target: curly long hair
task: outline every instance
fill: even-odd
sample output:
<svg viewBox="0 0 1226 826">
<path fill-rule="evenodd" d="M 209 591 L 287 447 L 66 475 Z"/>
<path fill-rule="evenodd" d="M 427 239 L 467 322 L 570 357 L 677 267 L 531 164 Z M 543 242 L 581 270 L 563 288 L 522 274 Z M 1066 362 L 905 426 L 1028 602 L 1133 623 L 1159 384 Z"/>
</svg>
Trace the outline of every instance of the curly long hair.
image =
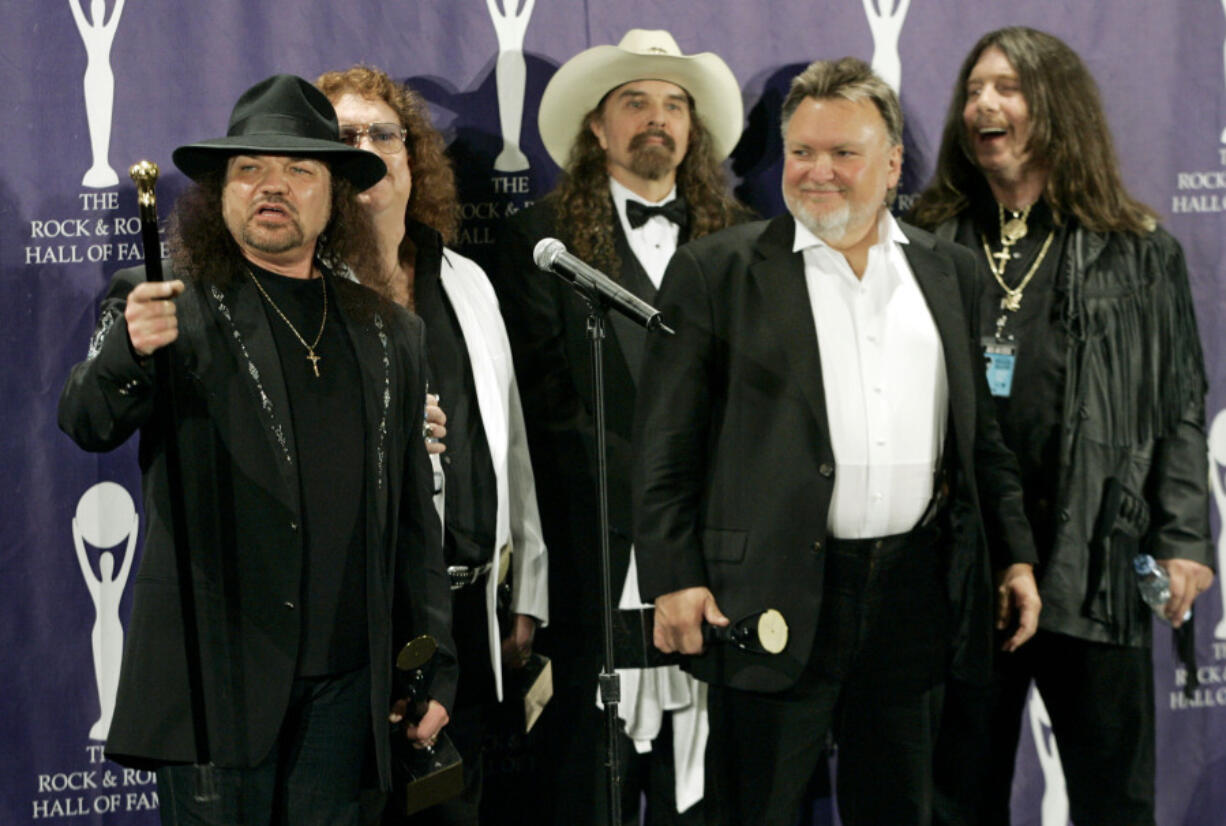
<svg viewBox="0 0 1226 826">
<path fill-rule="evenodd" d="M 575 255 L 617 279 L 622 263 L 616 253 L 614 227 L 617 220 L 609 193 L 607 156 L 591 129 L 591 124 L 600 117 L 609 94 L 598 105 L 584 116 L 558 184 L 544 199 L 554 210 L 559 234 Z M 677 191 L 685 197 L 689 212 L 689 240 L 697 239 L 749 217 L 750 212 L 731 195 L 723 167 L 715 157 L 712 138 L 690 99 L 690 127 L 686 153 L 676 172 Z"/>
<path fill-rule="evenodd" d="M 243 277 L 247 271 L 247 265 L 238 245 L 224 221 L 222 210 L 223 173 L 219 170 L 202 176 L 179 197 L 168 225 L 172 265 L 181 277 L 224 288 Z M 382 273 L 374 227 L 367 211 L 357 200 L 358 190 L 346 179 L 332 174 L 330 190 L 330 217 L 317 243 L 316 257 L 333 267 L 346 266 L 364 283 L 380 286 L 386 278 Z"/>
<path fill-rule="evenodd" d="M 1058 37 L 1031 28 L 1016 26 L 985 33 L 967 56 L 957 76 L 943 132 L 934 179 L 918 199 L 911 216 L 920 226 L 933 227 L 957 215 L 972 203 L 993 198 L 984 177 L 975 164 L 962 114 L 967 100 L 966 81 L 982 54 L 992 46 L 1001 50 L 1017 73 L 1029 111 L 1030 133 L 1027 149 L 1033 162 L 1042 164 L 1048 172 L 1044 195 L 1056 215 L 1073 215 L 1085 228 L 1100 232 L 1118 231 L 1144 235 L 1156 226 L 1157 212 L 1130 196 L 1124 185 L 1096 83 L 1078 55 Z"/>
<path fill-rule="evenodd" d="M 396 112 L 402 127 L 407 130 L 406 144 L 413 183 L 405 218 L 415 220 L 438 231 L 446 244 L 453 243 L 458 234 L 460 223 L 460 211 L 454 172 L 441 134 L 433 127 L 427 105 L 423 98 L 407 86 L 392 79 L 386 72 L 370 66 L 358 64 L 346 70 L 323 73 L 315 83 L 333 103 L 347 93 L 384 102 Z M 413 266 L 417 249 L 407 233 L 398 250 L 399 261 L 404 265 Z"/>
</svg>

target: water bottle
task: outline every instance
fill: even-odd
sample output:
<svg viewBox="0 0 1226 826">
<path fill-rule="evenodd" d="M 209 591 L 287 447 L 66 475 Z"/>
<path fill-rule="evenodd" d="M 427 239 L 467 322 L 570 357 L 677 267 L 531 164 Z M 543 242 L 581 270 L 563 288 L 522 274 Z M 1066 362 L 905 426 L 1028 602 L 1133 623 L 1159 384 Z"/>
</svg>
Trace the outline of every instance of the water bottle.
<svg viewBox="0 0 1226 826">
<path fill-rule="evenodd" d="M 1163 610 L 1171 595 L 1169 577 L 1165 569 L 1158 565 L 1151 555 L 1142 552 L 1133 559 L 1133 567 L 1136 577 L 1138 590 L 1143 600 L 1160 619 L 1166 620 Z M 1185 621 L 1191 617 L 1191 609 L 1184 617 Z"/>
</svg>

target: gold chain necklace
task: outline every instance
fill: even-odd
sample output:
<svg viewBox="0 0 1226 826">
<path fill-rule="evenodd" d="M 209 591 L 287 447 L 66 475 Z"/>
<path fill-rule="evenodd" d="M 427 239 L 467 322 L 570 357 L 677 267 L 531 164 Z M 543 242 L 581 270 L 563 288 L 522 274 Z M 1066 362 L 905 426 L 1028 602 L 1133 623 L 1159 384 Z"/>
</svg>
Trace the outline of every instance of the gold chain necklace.
<svg viewBox="0 0 1226 826">
<path fill-rule="evenodd" d="M 1036 260 L 1016 288 L 1010 288 L 1004 280 L 1005 269 L 1013 254 L 1012 247 L 1028 234 L 1027 220 L 1034 204 L 1029 205 L 1020 211 L 1011 211 L 1011 217 L 1006 223 L 1004 206 L 998 203 L 998 213 L 999 229 L 1002 247 L 1000 252 L 992 254 L 985 234 L 980 234 L 986 258 L 991 271 L 1004 293 L 1000 305 L 1002 309 L 1015 313 L 1020 307 L 1024 289 L 1036 273 L 1047 252 L 1054 235 L 1054 230 L 1048 235 Z"/>
<path fill-rule="evenodd" d="M 990 270 L 1004 293 L 1000 301 L 1000 306 L 1003 311 L 996 321 L 996 338 L 1001 339 L 1009 313 L 1019 311 L 1024 290 L 1037 272 L 1044 259 L 1056 233 L 1052 229 L 1045 240 L 1037 257 L 1016 288 L 1010 288 L 1003 279 L 1004 261 L 998 268 L 988 245 L 986 236 L 981 237 Z"/>
<path fill-rule="evenodd" d="M 252 271 L 248 269 L 247 271 L 260 293 L 276 313 L 286 324 L 294 335 L 307 350 L 306 359 L 310 361 L 316 377 L 320 376 L 318 363 L 322 358 L 315 353 L 315 349 L 319 344 L 326 324 L 328 303 L 326 286 L 324 276 L 320 275 L 321 288 L 323 292 L 323 313 L 319 330 L 313 342 L 308 344 L 301 334 L 273 300 Z"/>
<path fill-rule="evenodd" d="M 1007 223 L 1005 219 L 1005 211 L 1002 205 L 998 203 L 998 211 L 999 231 L 1002 247 L 1000 253 L 991 253 L 988 249 L 986 234 L 982 237 L 989 264 L 995 274 L 999 270 L 998 280 L 1003 277 L 1004 270 L 1012 255 L 1012 247 L 1028 234 L 1027 220 L 1034 204 L 1029 205 L 1019 212 L 1011 210 L 1011 216 Z"/>
<path fill-rule="evenodd" d="M 1019 311 L 1024 290 L 1037 272 L 1051 244 L 1055 234 L 1053 229 L 1045 240 L 1036 259 L 1024 276 L 1016 288 L 1010 288 L 1004 280 L 1004 261 L 998 266 L 990 250 L 986 237 L 983 238 L 983 245 L 990 269 L 999 285 L 1005 294 L 1001 299 L 1000 305 L 1002 310 L 1013 312 Z"/>
</svg>

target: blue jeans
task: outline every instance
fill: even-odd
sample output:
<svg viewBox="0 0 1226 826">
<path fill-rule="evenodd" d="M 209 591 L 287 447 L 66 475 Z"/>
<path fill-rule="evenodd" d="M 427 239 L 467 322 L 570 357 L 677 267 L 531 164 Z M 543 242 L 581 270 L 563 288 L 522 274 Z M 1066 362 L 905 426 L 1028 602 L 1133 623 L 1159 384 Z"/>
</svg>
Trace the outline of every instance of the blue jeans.
<svg viewBox="0 0 1226 826">
<path fill-rule="evenodd" d="M 357 826 L 359 822 L 359 790 L 363 764 L 370 749 L 370 669 L 365 667 L 338 675 L 295 679 L 286 716 L 276 743 L 263 761 L 253 767 L 220 767 L 214 768 L 219 799 L 210 803 L 198 803 L 193 796 L 193 765 L 168 765 L 156 770 L 162 822 L 168 826 L 311 826 Z"/>
</svg>

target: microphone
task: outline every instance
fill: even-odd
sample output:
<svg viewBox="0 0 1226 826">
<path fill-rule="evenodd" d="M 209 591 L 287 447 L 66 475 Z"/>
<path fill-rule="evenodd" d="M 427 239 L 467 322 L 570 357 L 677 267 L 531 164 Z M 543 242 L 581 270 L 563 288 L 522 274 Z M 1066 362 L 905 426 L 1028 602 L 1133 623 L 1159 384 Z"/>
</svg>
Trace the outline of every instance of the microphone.
<svg viewBox="0 0 1226 826">
<path fill-rule="evenodd" d="M 665 324 L 659 311 L 633 294 L 599 271 L 567 251 L 565 245 L 557 239 L 547 237 L 540 240 L 534 248 L 533 259 L 538 268 L 555 273 L 571 283 L 580 293 L 593 300 L 598 298 L 631 320 L 650 330 L 657 330 L 671 335 L 675 332 Z"/>
</svg>

